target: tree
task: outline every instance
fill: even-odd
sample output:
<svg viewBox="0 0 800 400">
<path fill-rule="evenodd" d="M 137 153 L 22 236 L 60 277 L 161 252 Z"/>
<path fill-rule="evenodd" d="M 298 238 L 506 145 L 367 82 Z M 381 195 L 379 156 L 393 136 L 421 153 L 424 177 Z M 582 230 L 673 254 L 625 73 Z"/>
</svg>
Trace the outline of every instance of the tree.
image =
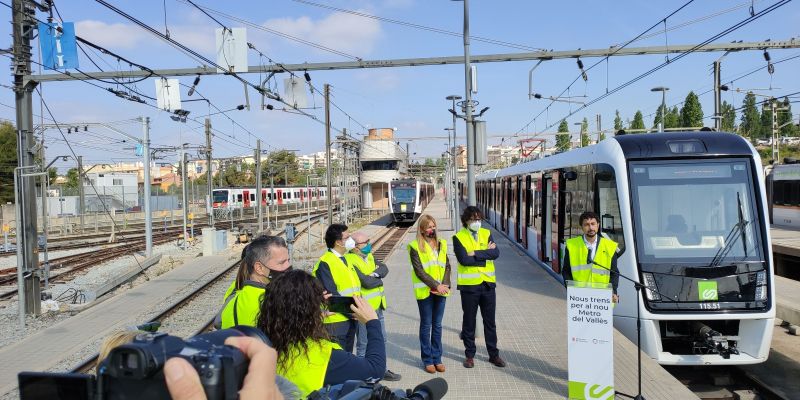
<svg viewBox="0 0 800 400">
<path fill-rule="evenodd" d="M 697 95 L 691 90 L 686 97 L 683 106 L 680 111 L 680 122 L 682 126 L 687 128 L 692 127 L 699 127 L 703 125 L 703 111 Z"/>
<path fill-rule="evenodd" d="M 78 188 L 79 182 L 79 176 L 77 168 L 70 168 L 67 172 L 66 176 L 66 180 L 65 187 L 68 188 Z"/>
<path fill-rule="evenodd" d="M 584 117 L 582 122 L 581 125 L 581 131 L 580 135 L 581 139 L 581 147 L 584 147 L 589 145 L 590 139 L 589 141 L 588 126 L 588 121 L 586 117 Z"/>
<path fill-rule="evenodd" d="M 614 128 L 615 132 L 623 129 L 623 124 L 622 120 L 620 116 L 619 110 L 615 110 Z"/>
<path fill-rule="evenodd" d="M 762 137 L 772 137 L 772 115 L 771 102 L 766 102 L 762 104 L 761 121 L 761 125 L 760 132 Z"/>
<path fill-rule="evenodd" d="M 15 128 L 11 123 L 3 122 L 0 125 L 0 201 L 4 204 L 7 202 L 13 202 L 15 198 L 14 185 L 14 169 L 17 165 L 17 136 Z"/>
<path fill-rule="evenodd" d="M 262 178 L 265 182 L 269 182 L 270 178 L 273 178 L 276 185 L 287 185 L 300 184 L 305 185 L 306 179 L 306 173 L 301 172 L 298 165 L 296 155 L 292 152 L 285 150 L 279 150 L 269 153 L 266 161 L 262 161 Z"/>
<path fill-rule="evenodd" d="M 634 118 L 631 124 L 630 128 L 633 130 L 641 130 L 646 129 L 644 121 L 642 112 L 638 109 L 636 113 L 635 112 Z"/>
<path fill-rule="evenodd" d="M 785 124 L 780 131 L 782 136 L 797 136 L 799 133 L 796 128 L 795 124 L 788 122 L 792 121 L 792 117 L 791 104 L 788 97 L 784 97 L 784 98 L 780 107 L 784 109 L 778 113 L 778 125 L 780 126 Z"/>
<path fill-rule="evenodd" d="M 736 112 L 732 104 L 730 104 L 723 100 L 720 110 L 722 116 L 721 127 L 722 131 L 728 132 L 732 132 L 735 130 Z"/>
<path fill-rule="evenodd" d="M 665 129 L 670 128 L 677 128 L 681 126 L 680 119 L 680 115 L 677 106 L 673 106 L 673 108 L 668 111 L 665 118 Z"/>
<path fill-rule="evenodd" d="M 665 115 L 667 110 L 666 106 L 662 104 L 663 105 L 659 105 L 658 109 L 654 118 L 652 128 L 657 129 L 659 124 L 662 124 L 662 127 L 665 127 L 664 118 L 665 120 Z"/>
<path fill-rule="evenodd" d="M 760 119 L 761 121 L 760 113 L 756 105 L 756 99 L 754 94 L 750 92 L 745 97 L 743 101 L 743 109 L 741 118 L 740 133 L 743 136 L 749 137 L 753 142 L 760 137 Z"/>
<path fill-rule="evenodd" d="M 557 151 L 566 151 L 570 149 L 570 141 L 569 128 L 568 124 L 566 120 L 562 120 L 559 125 L 558 130 L 559 134 L 556 135 L 556 145 Z"/>
</svg>

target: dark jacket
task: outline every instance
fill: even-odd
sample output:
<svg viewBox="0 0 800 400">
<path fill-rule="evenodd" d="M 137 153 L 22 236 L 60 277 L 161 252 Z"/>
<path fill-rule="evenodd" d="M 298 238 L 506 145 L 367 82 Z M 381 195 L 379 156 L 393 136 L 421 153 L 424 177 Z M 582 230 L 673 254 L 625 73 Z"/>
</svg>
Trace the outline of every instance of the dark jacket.
<svg viewBox="0 0 800 400">
<path fill-rule="evenodd" d="M 456 257 L 460 265 L 469 266 L 485 266 L 487 260 L 494 260 L 500 257 L 499 248 L 483 250 L 475 250 L 473 256 L 469 256 L 466 250 L 455 235 L 453 237 L 453 246 Z M 479 290 L 480 285 L 470 286 L 458 285 L 458 289 L 462 291 L 470 291 Z M 497 283 L 491 282 L 483 282 L 483 284 L 491 288 L 495 288 Z M 491 234 L 488 239 L 490 243 L 495 242 Z"/>
<path fill-rule="evenodd" d="M 610 283 L 612 284 L 613 293 L 617 293 L 618 284 L 619 280 L 619 274 L 617 265 L 617 261 L 618 257 L 616 251 L 612 256 L 610 269 L 611 269 L 610 279 Z M 569 253 L 567 248 L 565 247 L 564 259 L 561 272 L 562 276 L 565 281 L 569 280 L 573 280 L 570 263 L 570 258 Z M 600 240 L 603 240 L 602 236 L 598 235 L 598 239 L 597 248 L 599 248 Z M 588 264 L 588 255 L 586 261 Z"/>
<path fill-rule="evenodd" d="M 430 288 L 435 290 L 439 284 L 443 284 L 449 287 L 451 284 L 451 266 L 449 262 L 449 257 L 447 257 L 444 276 L 442 282 L 438 282 L 425 272 L 419 257 L 418 253 L 415 249 L 411 248 L 409 250 L 409 254 L 414 274 L 424 283 Z"/>
</svg>

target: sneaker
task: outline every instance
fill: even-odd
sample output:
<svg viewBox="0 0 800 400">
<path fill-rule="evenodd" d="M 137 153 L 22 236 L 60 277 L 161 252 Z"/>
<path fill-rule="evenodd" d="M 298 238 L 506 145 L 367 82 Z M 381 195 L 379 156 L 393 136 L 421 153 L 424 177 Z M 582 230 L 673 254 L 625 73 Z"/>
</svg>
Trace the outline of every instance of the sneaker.
<svg viewBox="0 0 800 400">
<path fill-rule="evenodd" d="M 463 361 L 463 366 L 466 368 L 473 368 L 474 366 L 474 359 L 472 358 L 466 358 L 464 362 Z"/>
<path fill-rule="evenodd" d="M 400 374 L 395 373 L 389 370 L 387 370 L 384 375 L 383 380 L 386 381 L 398 381 L 402 378 Z"/>
<path fill-rule="evenodd" d="M 436 370 L 434 366 L 435 365 L 426 365 L 424 369 L 427 373 L 433 374 L 437 371 Z"/>
<path fill-rule="evenodd" d="M 436 364 L 435 367 L 436 371 L 441 372 L 445 372 L 446 369 L 444 365 L 444 364 L 439 363 L 441 364 Z"/>
<path fill-rule="evenodd" d="M 506 367 L 506 362 L 499 356 L 494 356 L 496 357 L 491 357 L 489 360 L 489 362 L 498 367 Z"/>
</svg>

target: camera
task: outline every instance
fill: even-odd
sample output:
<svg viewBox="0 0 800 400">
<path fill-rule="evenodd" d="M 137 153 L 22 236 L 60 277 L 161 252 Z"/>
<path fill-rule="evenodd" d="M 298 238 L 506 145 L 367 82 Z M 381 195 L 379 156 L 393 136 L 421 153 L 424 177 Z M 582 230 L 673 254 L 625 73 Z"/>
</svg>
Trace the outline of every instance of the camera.
<svg viewBox="0 0 800 400">
<path fill-rule="evenodd" d="M 434 378 L 416 386 L 413 390 L 391 389 L 377 383 L 377 381 L 347 381 L 341 385 L 325 388 L 311 393 L 306 400 L 439 400 L 447 393 L 448 387 L 447 382 L 442 378 Z"/>
<path fill-rule="evenodd" d="M 232 328 L 198 335 L 187 340 L 164 333 L 143 333 L 137 336 L 133 342 L 116 347 L 109 354 L 107 358 L 100 363 L 96 380 L 92 375 L 27 372 L 19 373 L 20 400 L 44 398 L 116 400 L 129 399 L 170 399 L 163 373 L 163 366 L 169 358 L 179 357 L 188 361 L 195 369 L 208 399 L 236 399 L 249 366 L 249 359 L 237 348 L 223 344 L 228 337 L 243 336 L 256 337 L 272 345 L 262 332 L 252 327 L 238 326 Z"/>
</svg>

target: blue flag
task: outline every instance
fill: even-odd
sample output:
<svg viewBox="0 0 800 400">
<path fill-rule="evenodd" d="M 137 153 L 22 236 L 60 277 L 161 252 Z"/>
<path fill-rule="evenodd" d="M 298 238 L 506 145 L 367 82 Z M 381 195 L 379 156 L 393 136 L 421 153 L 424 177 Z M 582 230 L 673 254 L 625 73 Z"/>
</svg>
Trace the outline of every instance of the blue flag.
<svg viewBox="0 0 800 400">
<path fill-rule="evenodd" d="M 42 63 L 45 68 L 53 70 L 68 69 L 74 69 L 79 68 L 76 38 L 74 24 L 70 22 L 64 22 L 59 30 L 59 24 L 55 23 L 39 23 L 39 35 L 42 54 Z"/>
</svg>

